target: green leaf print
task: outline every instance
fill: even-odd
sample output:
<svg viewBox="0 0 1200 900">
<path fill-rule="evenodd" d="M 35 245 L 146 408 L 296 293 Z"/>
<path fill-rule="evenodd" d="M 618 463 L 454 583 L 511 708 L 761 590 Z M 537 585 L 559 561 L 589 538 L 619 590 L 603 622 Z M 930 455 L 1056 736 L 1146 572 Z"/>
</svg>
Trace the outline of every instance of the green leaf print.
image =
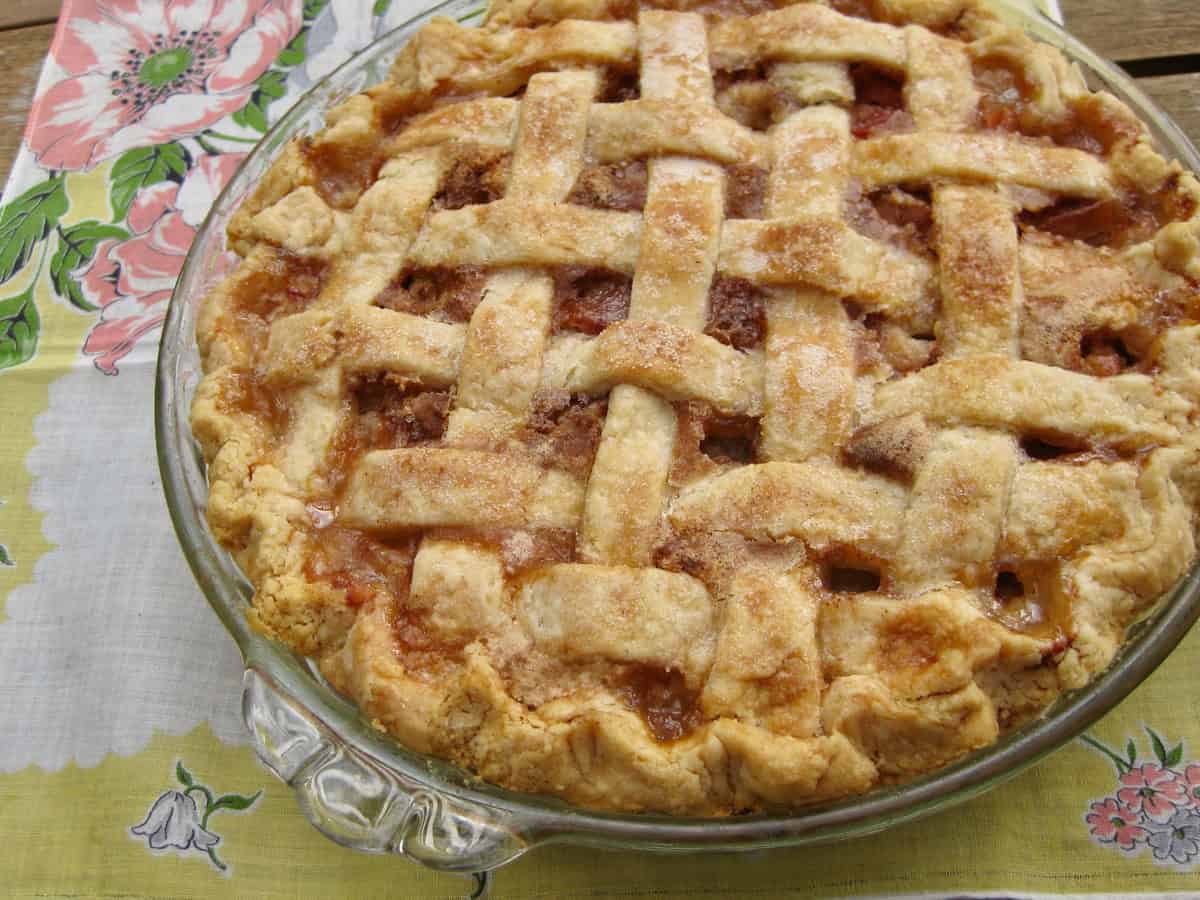
<svg viewBox="0 0 1200 900">
<path fill-rule="evenodd" d="M 286 77 L 282 71 L 272 69 L 264 73 L 257 79 L 255 88 L 247 105 L 233 114 L 233 120 L 238 124 L 264 133 L 269 127 L 267 109 L 272 102 L 284 95 Z M 282 53 L 280 59 L 284 58 Z"/>
<path fill-rule="evenodd" d="M 15 296 L 0 300 L 0 369 L 10 368 L 21 364 L 32 358 L 36 351 L 40 327 L 40 318 L 33 299 L 33 283 L 26 290 Z"/>
<path fill-rule="evenodd" d="M 381 16 L 385 14 L 391 5 L 391 0 L 375 0 L 372 12 L 373 16 Z"/>
<path fill-rule="evenodd" d="M 1169 765 L 1167 761 L 1167 752 L 1161 739 L 1151 728 L 1147 727 L 1145 729 L 1151 739 L 1153 749 L 1158 762 L 1165 767 Z"/>
<path fill-rule="evenodd" d="M 261 795 L 261 790 L 250 797 L 234 794 L 227 794 L 217 798 L 213 804 L 205 813 L 219 809 L 244 810 L 251 808 Z"/>
<path fill-rule="evenodd" d="M 303 18 L 306 23 L 313 21 L 323 10 L 328 4 L 329 0 L 305 0 L 303 7 Z"/>
<path fill-rule="evenodd" d="M 184 785 L 190 787 L 194 784 L 194 779 L 190 772 L 183 766 L 182 761 L 177 761 L 176 770 L 176 776 L 179 782 Z"/>
<path fill-rule="evenodd" d="M 247 105 L 233 114 L 233 121 L 238 124 L 265 133 L 269 126 L 264 107 L 260 104 L 253 103 L 253 98 Z"/>
<path fill-rule="evenodd" d="M 128 151 L 118 158 L 110 174 L 110 200 L 114 216 L 113 222 L 122 220 L 126 217 L 135 195 L 140 188 L 170 179 L 181 180 L 189 168 L 189 159 L 186 150 L 177 143 L 168 143 L 149 147 L 139 148 Z"/>
<path fill-rule="evenodd" d="M 123 228 L 90 219 L 65 229 L 58 228 L 59 241 L 57 249 L 50 261 L 50 276 L 56 293 L 81 310 L 91 311 L 97 308 L 86 300 L 73 274 L 79 267 L 93 259 L 98 245 L 106 239 L 126 239 L 130 234 Z"/>
<path fill-rule="evenodd" d="M 307 55 L 307 28 L 300 31 L 276 58 L 276 65 L 283 67 L 289 67 L 302 63 Z"/>
<path fill-rule="evenodd" d="M 70 206 L 61 175 L 56 174 L 34 186 L 17 198 L 0 208 L 0 283 L 6 282 L 27 263 L 36 244 L 46 238 Z"/>
<path fill-rule="evenodd" d="M 1077 738 L 1082 742 L 1106 756 L 1115 766 L 1119 775 L 1123 775 L 1131 770 L 1134 757 L 1130 756 L 1130 762 L 1128 762 L 1101 742 L 1089 734 L 1084 733 Z"/>
</svg>

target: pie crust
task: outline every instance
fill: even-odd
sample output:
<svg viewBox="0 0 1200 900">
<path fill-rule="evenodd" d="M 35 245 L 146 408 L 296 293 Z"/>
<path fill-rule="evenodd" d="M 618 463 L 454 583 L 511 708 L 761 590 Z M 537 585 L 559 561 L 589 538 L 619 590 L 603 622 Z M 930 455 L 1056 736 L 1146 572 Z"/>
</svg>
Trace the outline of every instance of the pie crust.
<svg viewBox="0 0 1200 900">
<path fill-rule="evenodd" d="M 289 145 L 228 229 L 242 264 L 204 300 L 197 331 L 205 369 L 191 417 L 208 462 L 210 527 L 254 584 L 253 625 L 316 661 L 326 678 L 408 748 L 450 759 L 484 780 L 597 808 L 715 816 L 837 799 L 935 770 L 1025 721 L 1108 665 L 1131 623 L 1193 563 L 1200 446 L 1200 184 L 1155 151 L 1145 126 L 1112 95 L 1092 92 L 1058 50 L 1032 41 L 969 0 L 665 1 L 670 10 L 624 0 L 496 0 L 481 29 L 435 18 L 410 40 L 387 81 L 331 110 L 325 130 Z"/>
</svg>

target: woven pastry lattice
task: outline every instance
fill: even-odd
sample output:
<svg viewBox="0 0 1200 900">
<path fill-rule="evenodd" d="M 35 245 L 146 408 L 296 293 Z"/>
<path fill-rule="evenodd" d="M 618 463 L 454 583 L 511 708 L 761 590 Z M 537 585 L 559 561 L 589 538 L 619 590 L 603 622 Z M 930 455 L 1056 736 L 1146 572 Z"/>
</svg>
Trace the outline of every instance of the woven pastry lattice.
<svg viewBox="0 0 1200 900">
<path fill-rule="evenodd" d="M 455 758 L 488 779 L 593 805 L 723 813 L 837 796 L 928 770 L 986 743 L 1107 663 L 1132 616 L 1171 585 L 1193 558 L 1190 468 L 1195 446 L 1195 180 L 1154 154 L 1138 121 L 1113 98 L 1091 93 L 1063 59 L 961 3 L 876 3 L 877 22 L 808 2 L 750 15 L 603 8 L 563 2 L 501 5 L 483 30 L 435 21 L 400 56 L 392 80 L 336 109 L 325 132 L 290 147 L 230 229 L 243 265 L 207 300 L 199 331 L 207 368 L 193 422 L 210 458 L 213 526 L 256 584 L 256 622 L 321 662 L 330 679 L 409 745 Z"/>
</svg>

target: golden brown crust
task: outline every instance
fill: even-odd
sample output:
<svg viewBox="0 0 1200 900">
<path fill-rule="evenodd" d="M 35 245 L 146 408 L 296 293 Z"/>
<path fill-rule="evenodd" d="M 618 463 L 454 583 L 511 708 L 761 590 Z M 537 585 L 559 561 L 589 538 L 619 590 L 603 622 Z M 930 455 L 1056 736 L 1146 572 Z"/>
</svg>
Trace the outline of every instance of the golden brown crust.
<svg viewBox="0 0 1200 900">
<path fill-rule="evenodd" d="M 1154 151 L 1143 125 L 1113 97 L 1091 93 L 1061 55 L 998 22 L 972 0 L 862 0 L 851 17 L 824 3 L 763 0 L 671 0 L 668 11 L 624 0 L 497 0 L 480 30 L 434 19 L 403 50 L 388 81 L 330 111 L 328 129 L 288 147 L 230 223 L 230 244 L 244 259 L 199 311 L 198 340 L 205 367 L 191 419 L 209 465 L 211 527 L 256 587 L 250 619 L 258 629 L 317 659 L 327 679 L 406 746 L 452 759 L 486 780 L 595 807 L 704 815 L 787 807 L 847 796 L 938 768 L 1029 718 L 1109 663 L 1130 623 L 1193 563 L 1200 490 L 1200 183 Z"/>
</svg>

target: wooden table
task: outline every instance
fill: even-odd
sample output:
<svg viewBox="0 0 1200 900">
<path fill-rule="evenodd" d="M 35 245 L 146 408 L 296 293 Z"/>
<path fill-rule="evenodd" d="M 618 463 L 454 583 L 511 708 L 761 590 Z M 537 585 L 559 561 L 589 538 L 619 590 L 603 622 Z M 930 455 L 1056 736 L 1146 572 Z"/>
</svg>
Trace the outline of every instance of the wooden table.
<svg viewBox="0 0 1200 900">
<path fill-rule="evenodd" d="M 1200 0 L 1061 0 L 1068 28 L 1102 55 L 1120 62 L 1197 143 L 1200 138 Z M 43 58 L 53 36 L 53 24 L 62 0 L 0 0 L 0 173 L 7 174 L 18 147 Z"/>
<path fill-rule="evenodd" d="M 62 0 L 0 0 L 0 174 L 6 179 L 17 151 L 43 61 L 53 36 L 54 25 Z"/>
</svg>

